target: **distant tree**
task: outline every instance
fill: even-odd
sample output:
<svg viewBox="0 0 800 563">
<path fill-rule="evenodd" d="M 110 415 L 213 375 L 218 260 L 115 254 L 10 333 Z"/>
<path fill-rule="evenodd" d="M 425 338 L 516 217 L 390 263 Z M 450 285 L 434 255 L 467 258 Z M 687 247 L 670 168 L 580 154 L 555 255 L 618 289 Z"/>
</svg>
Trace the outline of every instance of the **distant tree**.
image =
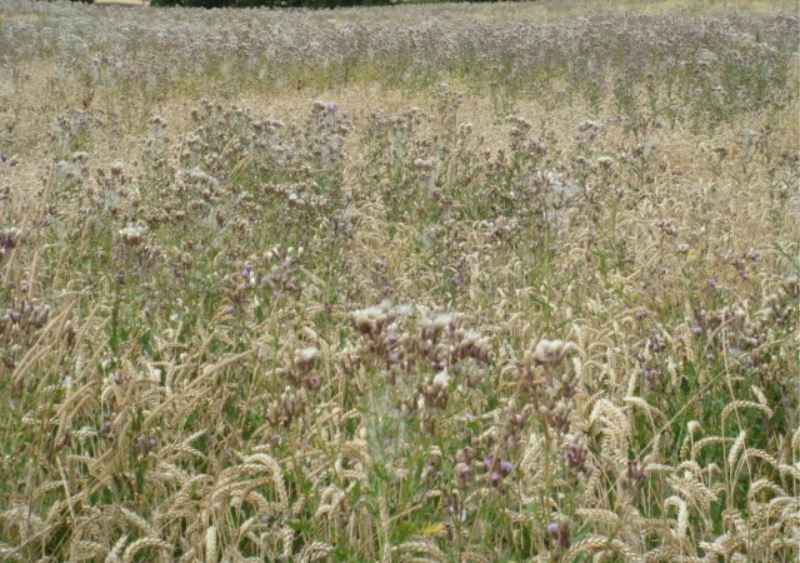
<svg viewBox="0 0 800 563">
<path fill-rule="evenodd" d="M 349 6 L 382 5 L 397 4 L 399 0 L 150 0 L 151 6 L 177 6 L 210 8 L 233 7 L 245 8 L 250 7 L 295 7 L 318 8 L 329 8 Z"/>
<path fill-rule="evenodd" d="M 277 7 L 331 8 L 353 6 L 388 5 L 404 3 L 404 0 L 150 0 L 151 6 L 177 6 L 211 8 L 234 7 L 244 8 L 257 7 Z M 415 0 L 419 3 L 456 2 L 460 1 L 481 2 L 495 2 L 499 0 Z"/>
</svg>

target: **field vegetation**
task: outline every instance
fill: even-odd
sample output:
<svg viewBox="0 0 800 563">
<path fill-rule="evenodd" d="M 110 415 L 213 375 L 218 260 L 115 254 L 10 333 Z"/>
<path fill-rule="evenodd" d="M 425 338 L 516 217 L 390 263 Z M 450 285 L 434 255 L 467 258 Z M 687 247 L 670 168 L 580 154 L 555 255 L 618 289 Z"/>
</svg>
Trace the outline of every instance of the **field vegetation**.
<svg viewBox="0 0 800 563">
<path fill-rule="evenodd" d="M 426 5 L 308 11 L 162 9 L 0 0 L 0 559 L 12 561 L 641 561 L 796 561 L 800 550 L 800 331 L 800 103 L 800 20 L 795 2 L 558 2 Z"/>
</svg>

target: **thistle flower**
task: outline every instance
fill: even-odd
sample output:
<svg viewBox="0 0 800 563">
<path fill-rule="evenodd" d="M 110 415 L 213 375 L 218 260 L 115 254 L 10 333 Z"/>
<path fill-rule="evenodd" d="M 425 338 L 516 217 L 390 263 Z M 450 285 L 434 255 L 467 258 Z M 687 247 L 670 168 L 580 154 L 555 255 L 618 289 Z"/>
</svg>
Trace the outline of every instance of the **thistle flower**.
<svg viewBox="0 0 800 563">
<path fill-rule="evenodd" d="M 571 544 L 571 537 L 570 524 L 568 520 L 563 518 L 558 522 L 553 521 L 549 523 L 546 529 L 553 542 L 554 540 L 561 549 L 568 549 Z"/>
<path fill-rule="evenodd" d="M 313 346 L 309 346 L 298 350 L 295 355 L 295 367 L 302 373 L 307 373 L 314 365 L 319 357 L 319 349 Z"/>
<path fill-rule="evenodd" d="M 433 385 L 442 388 L 446 388 L 450 381 L 450 377 L 446 369 L 444 369 L 437 373 L 433 380 Z"/>
<path fill-rule="evenodd" d="M 420 326 L 422 330 L 422 337 L 429 340 L 431 339 L 436 340 L 441 334 L 441 333 L 448 329 L 454 324 L 456 319 L 455 316 L 449 313 L 439 313 L 425 318 L 420 321 Z"/>
<path fill-rule="evenodd" d="M 579 128 L 582 131 L 590 131 L 595 132 L 599 131 L 602 127 L 602 123 L 596 120 L 590 119 L 585 119 L 580 123 Z"/>
<path fill-rule="evenodd" d="M 71 159 L 74 163 L 84 164 L 88 161 L 89 155 L 86 151 L 78 151 L 72 154 Z"/>
<path fill-rule="evenodd" d="M 422 159 L 424 158 L 418 158 L 414 160 L 414 165 L 417 169 L 425 171 L 430 171 L 434 169 L 437 164 L 437 160 L 434 158 Z"/>
<path fill-rule="evenodd" d="M 22 231 L 15 227 L 7 227 L 0 230 L 0 246 L 3 250 L 15 248 L 18 244 L 21 237 Z"/>
<path fill-rule="evenodd" d="M 606 155 L 598 157 L 597 162 L 601 168 L 605 169 L 609 169 L 615 162 L 613 157 Z"/>
<path fill-rule="evenodd" d="M 555 366 L 561 363 L 565 357 L 569 352 L 577 350 L 577 346 L 573 343 L 560 340 L 554 340 L 542 339 L 535 348 L 533 355 L 533 360 L 542 365 L 551 366 Z"/>
<path fill-rule="evenodd" d="M 788 276 L 783 282 L 783 288 L 785 292 L 789 295 L 796 296 L 800 296 L 800 277 L 796 276 Z"/>
<path fill-rule="evenodd" d="M 126 245 L 133 246 L 139 245 L 144 239 L 147 233 L 147 228 L 139 226 L 130 225 L 118 231 L 118 236 Z"/>
<path fill-rule="evenodd" d="M 375 306 L 371 306 L 366 308 L 354 311 L 350 317 L 356 329 L 365 334 L 374 336 L 381 332 L 387 321 L 387 315 L 383 308 Z"/>
<path fill-rule="evenodd" d="M 472 469 L 467 463 L 463 462 L 458 462 L 455 467 L 454 470 L 457 481 L 458 486 L 462 488 L 466 487 L 467 483 L 470 478 L 472 474 Z"/>
</svg>

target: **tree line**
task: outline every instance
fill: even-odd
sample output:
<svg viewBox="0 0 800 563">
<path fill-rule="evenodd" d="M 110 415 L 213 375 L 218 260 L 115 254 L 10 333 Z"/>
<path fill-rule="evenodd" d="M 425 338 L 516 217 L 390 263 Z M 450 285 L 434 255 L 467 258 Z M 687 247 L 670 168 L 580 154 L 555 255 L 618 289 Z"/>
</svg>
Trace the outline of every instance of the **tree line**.
<svg viewBox="0 0 800 563">
<path fill-rule="evenodd" d="M 207 8 L 207 9 L 228 7 L 241 8 L 263 7 L 284 8 L 300 7 L 309 8 L 327 8 L 361 6 L 390 5 L 405 3 L 431 3 L 467 1 L 474 2 L 494 2 L 498 0 L 149 0 L 150 6 L 177 6 Z M 86 3 L 93 3 L 95 0 L 71 0 Z"/>
</svg>

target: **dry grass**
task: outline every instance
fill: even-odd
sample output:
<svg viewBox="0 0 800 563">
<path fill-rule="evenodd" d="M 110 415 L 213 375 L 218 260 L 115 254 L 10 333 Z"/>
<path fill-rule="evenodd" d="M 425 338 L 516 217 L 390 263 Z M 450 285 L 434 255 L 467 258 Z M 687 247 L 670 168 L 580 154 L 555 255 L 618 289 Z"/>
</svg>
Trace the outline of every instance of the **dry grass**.
<svg viewBox="0 0 800 563">
<path fill-rule="evenodd" d="M 757 12 L 675 14 L 676 2 L 648 5 L 651 15 L 606 16 L 575 2 L 562 6 L 557 26 L 528 18 L 554 4 L 356 10 L 339 13 L 179 13 L 183 22 L 167 35 L 159 11 L 9 2 L 1 4 L 0 51 L 5 57 L 0 78 L 0 276 L 0 558 L 11 560 L 186 561 L 584 561 L 796 561 L 800 545 L 800 428 L 798 422 L 800 229 L 797 16 L 754 3 Z"/>
</svg>

